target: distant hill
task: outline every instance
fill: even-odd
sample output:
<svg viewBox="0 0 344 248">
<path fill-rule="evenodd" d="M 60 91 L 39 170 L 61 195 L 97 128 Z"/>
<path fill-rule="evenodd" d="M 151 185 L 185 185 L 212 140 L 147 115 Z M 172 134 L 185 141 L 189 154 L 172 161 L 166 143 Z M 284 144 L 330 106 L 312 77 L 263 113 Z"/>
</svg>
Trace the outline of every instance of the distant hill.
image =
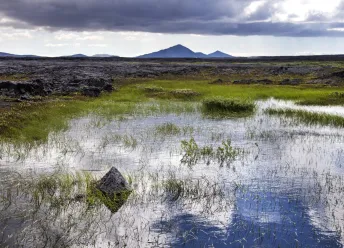
<svg viewBox="0 0 344 248">
<path fill-rule="evenodd" d="M 12 57 L 16 55 L 12 54 L 0 52 L 0 57 Z"/>
<path fill-rule="evenodd" d="M 184 46 L 180 45 L 177 45 L 172 47 L 155 52 L 143 55 L 138 57 L 139 58 L 230 58 L 234 56 L 232 56 L 219 51 L 217 51 L 211 54 L 207 55 L 203 53 L 199 52 L 194 52 L 188 48 Z"/>
<path fill-rule="evenodd" d="M 118 56 L 106 54 L 96 54 L 91 57 L 94 57 L 103 58 L 118 57 Z"/>
<path fill-rule="evenodd" d="M 32 55 L 19 55 L 7 53 L 0 52 L 0 57 L 20 57 L 18 58 L 23 57 L 38 57 L 40 56 Z"/>
<path fill-rule="evenodd" d="M 74 55 L 62 56 L 65 57 L 80 58 L 86 58 L 89 56 L 82 54 L 72 54 Z"/>
<path fill-rule="evenodd" d="M 233 58 L 234 56 L 224 53 L 220 51 L 215 51 L 217 52 L 212 53 L 206 56 L 209 58 Z"/>
</svg>

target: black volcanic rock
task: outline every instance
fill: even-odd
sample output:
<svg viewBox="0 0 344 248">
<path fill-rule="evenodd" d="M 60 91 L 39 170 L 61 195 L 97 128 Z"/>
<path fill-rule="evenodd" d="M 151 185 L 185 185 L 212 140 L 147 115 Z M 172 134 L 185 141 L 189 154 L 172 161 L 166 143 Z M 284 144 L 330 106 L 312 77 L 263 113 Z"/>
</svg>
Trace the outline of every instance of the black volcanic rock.
<svg viewBox="0 0 344 248">
<path fill-rule="evenodd" d="M 113 166 L 110 171 L 98 182 L 96 187 L 98 188 L 107 199 L 101 198 L 103 202 L 108 208 L 113 214 L 118 211 L 120 207 L 124 204 L 131 192 L 132 191 L 128 183 L 121 173 Z"/>
<path fill-rule="evenodd" d="M 0 94 L 5 96 L 14 98 L 23 96 L 24 95 L 28 95 L 43 96 L 47 95 L 47 93 L 45 89 L 41 80 L 37 79 L 36 80 L 32 80 L 19 82 L 7 81 L 0 81 Z"/>
</svg>

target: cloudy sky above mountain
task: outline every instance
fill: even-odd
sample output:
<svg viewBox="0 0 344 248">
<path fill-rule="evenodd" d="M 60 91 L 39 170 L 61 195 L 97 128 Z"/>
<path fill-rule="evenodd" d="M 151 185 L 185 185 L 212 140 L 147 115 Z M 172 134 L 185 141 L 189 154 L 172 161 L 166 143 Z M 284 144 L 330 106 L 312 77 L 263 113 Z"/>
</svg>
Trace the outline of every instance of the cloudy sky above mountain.
<svg viewBox="0 0 344 248">
<path fill-rule="evenodd" d="M 329 54 L 344 53 L 344 0 L 199 0 L 0 0 L 0 51 L 21 54 L 34 54 L 54 56 L 78 53 L 91 54 L 107 53 L 123 56 L 134 56 L 165 48 L 180 43 L 194 50 L 209 53 L 219 49 L 227 53 L 240 56 L 278 55 Z"/>
</svg>

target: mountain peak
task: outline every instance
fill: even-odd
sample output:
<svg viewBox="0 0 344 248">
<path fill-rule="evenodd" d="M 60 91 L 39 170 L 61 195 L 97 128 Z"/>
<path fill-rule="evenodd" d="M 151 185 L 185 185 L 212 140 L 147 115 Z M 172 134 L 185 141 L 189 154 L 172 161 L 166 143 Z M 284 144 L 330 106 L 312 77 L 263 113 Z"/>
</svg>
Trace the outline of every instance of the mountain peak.
<svg viewBox="0 0 344 248">
<path fill-rule="evenodd" d="M 82 58 L 89 57 L 87 55 L 81 54 L 76 54 L 68 56 L 69 57 Z"/>
<path fill-rule="evenodd" d="M 161 51 L 168 50 L 172 50 L 181 51 L 185 50 L 183 51 L 193 52 L 193 51 L 186 47 L 180 44 L 176 45 L 166 49 L 164 49 Z"/>
<path fill-rule="evenodd" d="M 183 45 L 179 44 L 176 45 L 169 48 L 167 49 L 176 48 L 181 49 L 185 49 L 190 50 L 190 49 Z"/>
<path fill-rule="evenodd" d="M 179 44 L 159 51 L 144 55 L 138 57 L 141 58 L 192 58 L 196 57 L 195 53 L 193 51 L 186 47 L 182 45 Z"/>
<path fill-rule="evenodd" d="M 190 49 L 180 44 L 177 44 L 177 45 L 155 52 L 152 53 L 139 56 L 139 58 L 228 58 L 233 57 L 220 51 L 217 51 L 211 54 L 207 55 L 203 53 L 199 52 L 194 52 Z"/>
</svg>

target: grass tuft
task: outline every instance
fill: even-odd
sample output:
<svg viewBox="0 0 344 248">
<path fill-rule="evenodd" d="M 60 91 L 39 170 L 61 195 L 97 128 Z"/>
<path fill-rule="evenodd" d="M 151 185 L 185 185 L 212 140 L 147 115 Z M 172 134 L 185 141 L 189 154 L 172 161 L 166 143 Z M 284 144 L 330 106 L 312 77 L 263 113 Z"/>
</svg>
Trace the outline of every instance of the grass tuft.
<svg viewBox="0 0 344 248">
<path fill-rule="evenodd" d="M 213 161 L 217 161 L 221 167 L 225 164 L 229 166 L 237 157 L 241 152 L 241 150 L 232 146 L 230 139 L 223 141 L 221 145 L 216 148 L 212 146 L 208 146 L 200 147 L 195 141 L 193 137 L 189 140 L 183 140 L 181 143 L 181 147 L 184 154 L 182 160 L 181 158 L 181 163 L 189 166 L 190 167 L 196 165 L 200 160 L 204 162 L 209 165 Z"/>
<path fill-rule="evenodd" d="M 232 99 L 220 98 L 216 97 L 218 98 L 214 98 L 208 99 L 203 101 L 203 111 L 205 114 L 218 115 L 222 116 L 223 115 L 227 115 L 238 116 L 242 115 L 244 116 L 248 115 L 253 114 L 256 108 L 256 106 L 253 102 L 247 101 L 241 101 Z"/>
<path fill-rule="evenodd" d="M 193 90 L 189 89 L 175 89 L 177 90 L 172 90 L 170 93 L 176 98 L 188 99 L 193 98 L 201 95 L 197 92 Z"/>
<path fill-rule="evenodd" d="M 143 91 L 146 93 L 153 93 L 164 92 L 164 89 L 162 87 L 152 86 L 147 86 L 143 88 Z"/>
</svg>

